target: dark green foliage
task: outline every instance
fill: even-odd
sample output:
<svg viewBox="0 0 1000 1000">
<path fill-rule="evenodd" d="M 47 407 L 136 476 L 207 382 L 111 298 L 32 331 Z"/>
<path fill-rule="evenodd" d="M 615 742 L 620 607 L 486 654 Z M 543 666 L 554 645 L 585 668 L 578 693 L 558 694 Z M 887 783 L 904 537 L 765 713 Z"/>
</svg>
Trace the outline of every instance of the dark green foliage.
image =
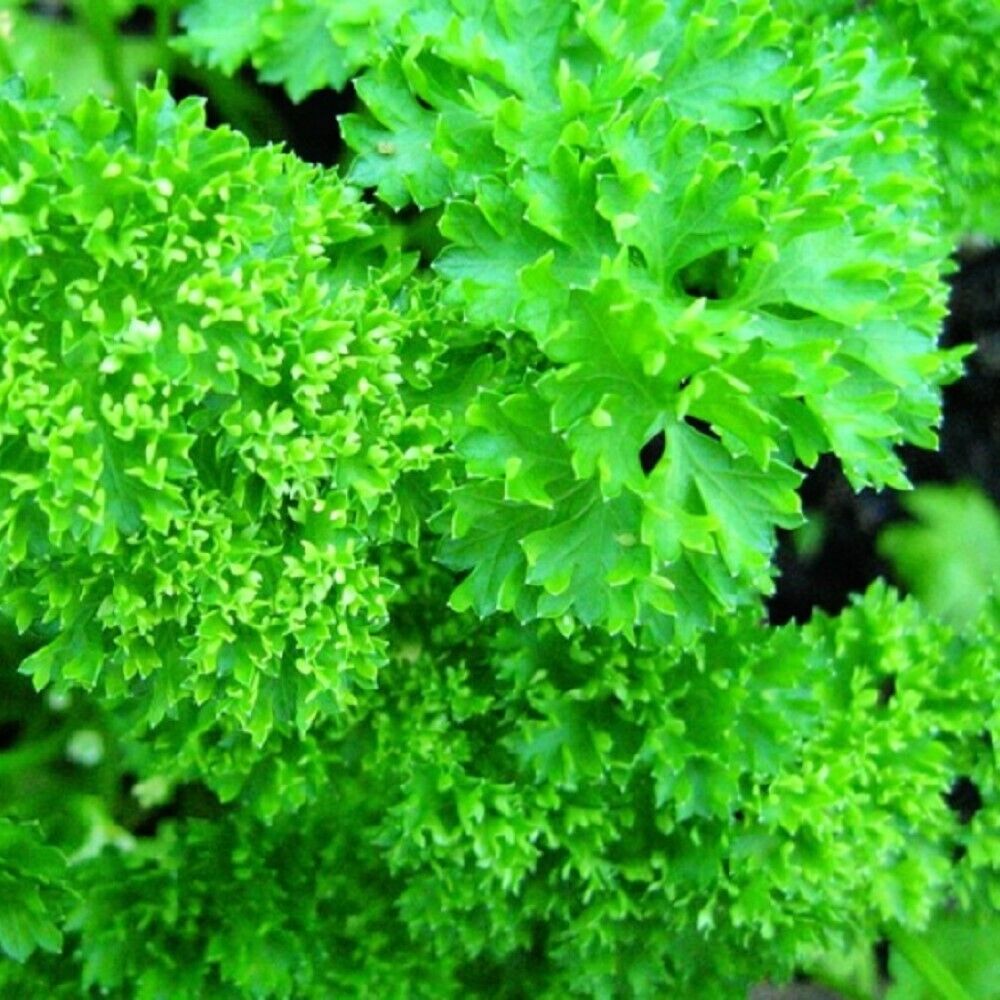
<svg viewBox="0 0 1000 1000">
<path fill-rule="evenodd" d="M 992 707 L 974 700 L 999 682 L 996 602 L 981 617 L 975 641 L 962 638 L 880 587 L 843 616 L 765 633 L 736 618 L 692 654 L 630 654 L 606 642 L 564 640 L 548 626 L 492 632 L 462 620 L 438 621 L 432 597 L 414 590 L 397 609 L 393 660 L 354 727 L 315 742 L 326 758 L 324 788 L 309 807 L 264 826 L 244 807 L 162 828 L 157 838 L 77 862 L 70 881 L 81 897 L 66 927 L 82 949 L 84 981 L 139 996 L 321 996 L 375 991 L 381 996 L 490 995 L 490 981 L 504 982 L 512 995 L 631 995 L 736 996 L 744 984 L 896 923 L 923 927 L 937 904 L 956 891 L 968 903 L 996 882 L 995 775 L 986 736 L 998 738 Z M 944 797 L 959 773 L 974 777 L 989 805 L 963 826 Z"/>
</svg>

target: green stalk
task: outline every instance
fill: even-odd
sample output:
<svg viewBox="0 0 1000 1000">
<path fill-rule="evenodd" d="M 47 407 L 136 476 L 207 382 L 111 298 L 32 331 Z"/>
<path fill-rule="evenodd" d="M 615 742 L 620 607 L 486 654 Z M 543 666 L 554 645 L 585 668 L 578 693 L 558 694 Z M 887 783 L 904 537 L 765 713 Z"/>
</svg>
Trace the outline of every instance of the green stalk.
<svg viewBox="0 0 1000 1000">
<path fill-rule="evenodd" d="M 923 939 L 914 935 L 900 927 L 896 926 L 889 933 L 890 942 L 913 967 L 925 982 L 941 1000 L 974 1000 Z"/>
<path fill-rule="evenodd" d="M 16 74 L 16 68 L 8 50 L 10 39 L 9 35 L 13 28 L 13 14 L 9 11 L 0 11 L 0 73 L 5 77 Z"/>
<path fill-rule="evenodd" d="M 4 77 L 12 76 L 16 74 L 16 68 L 11 60 L 7 51 L 2 42 L 0 42 L 0 74 Z"/>
<path fill-rule="evenodd" d="M 172 34 L 173 20 L 172 16 L 173 12 L 171 0 L 157 0 L 155 7 L 155 38 L 158 51 L 158 61 L 160 66 L 169 76 L 174 56 L 169 43 Z"/>
<path fill-rule="evenodd" d="M 117 104 L 131 114 L 134 110 L 134 94 L 126 79 L 121 46 L 115 23 L 109 12 L 104 0 L 77 0 L 76 7 L 93 40 L 98 51 L 105 76 L 111 86 Z"/>
</svg>

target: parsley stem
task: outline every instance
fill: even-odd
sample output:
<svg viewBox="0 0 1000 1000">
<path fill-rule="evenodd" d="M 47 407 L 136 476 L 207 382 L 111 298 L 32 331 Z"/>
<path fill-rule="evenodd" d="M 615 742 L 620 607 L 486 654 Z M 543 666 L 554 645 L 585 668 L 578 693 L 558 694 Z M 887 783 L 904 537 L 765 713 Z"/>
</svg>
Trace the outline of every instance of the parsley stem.
<svg viewBox="0 0 1000 1000">
<path fill-rule="evenodd" d="M 77 7 L 81 17 L 93 39 L 99 54 L 104 74 L 112 88 L 116 103 L 131 114 L 134 110 L 134 95 L 126 80 L 121 47 L 113 18 L 103 0 L 78 0 Z"/>
<path fill-rule="evenodd" d="M 9 50 L 14 28 L 13 16 L 10 11 L 0 11 L 0 73 L 5 77 L 15 75 L 17 70 Z"/>
<path fill-rule="evenodd" d="M 160 68 L 170 75 L 174 59 L 174 55 L 170 45 L 170 40 L 173 28 L 173 5 L 171 0 L 157 0 L 154 6 L 155 19 L 154 26 L 154 36 L 157 48 L 157 60 Z"/>
<path fill-rule="evenodd" d="M 941 961 L 925 940 L 895 925 L 889 932 L 889 938 L 893 947 L 906 959 L 941 1000 L 973 1000 L 951 972 Z"/>
</svg>

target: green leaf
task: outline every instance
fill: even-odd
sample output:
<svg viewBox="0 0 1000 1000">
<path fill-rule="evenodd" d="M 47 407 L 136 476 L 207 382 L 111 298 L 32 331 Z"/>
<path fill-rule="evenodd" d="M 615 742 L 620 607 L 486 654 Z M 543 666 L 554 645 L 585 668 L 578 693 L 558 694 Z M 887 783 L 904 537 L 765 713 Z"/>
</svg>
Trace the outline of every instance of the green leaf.
<svg viewBox="0 0 1000 1000">
<path fill-rule="evenodd" d="M 184 8 L 180 22 L 186 33 L 174 43 L 176 48 L 200 63 L 232 75 L 243 62 L 251 61 L 264 81 L 285 86 L 293 101 L 300 101 L 312 93 L 329 88 L 340 90 L 358 71 L 376 62 L 398 31 L 399 22 L 411 6 L 398 0 L 337 0 L 254 0 L 249 4 L 228 0 L 197 0 Z"/>
<path fill-rule="evenodd" d="M 551 433 L 548 405 L 536 394 L 521 393 L 504 397 L 483 393 L 470 406 L 465 415 L 466 430 L 459 444 L 458 450 L 471 474 L 505 480 L 505 499 L 547 507 L 553 506 L 552 486 L 567 474 L 568 456 L 560 440 Z"/>
<path fill-rule="evenodd" d="M 656 101 L 636 125 L 624 118 L 609 130 L 608 149 L 616 174 L 601 179 L 597 210 L 613 224 L 618 240 L 639 250 L 653 275 L 663 284 L 671 280 L 684 267 L 721 249 L 746 247 L 756 242 L 762 230 L 757 201 L 760 179 L 742 170 L 736 159 L 736 150 L 724 143 L 712 142 L 711 133 L 687 119 L 675 117 L 665 99 Z"/>
<path fill-rule="evenodd" d="M 509 329 L 514 325 L 522 325 L 529 329 L 542 329 L 551 315 L 559 315 L 567 300 L 567 289 L 589 285 L 594 279 L 597 262 L 593 256 L 560 246 L 558 242 L 526 221 L 524 206 L 505 184 L 488 178 L 477 186 L 475 203 L 457 200 L 447 207 L 440 223 L 442 234 L 452 243 L 435 262 L 437 272 L 453 283 L 458 294 L 455 299 L 464 305 L 470 319 L 477 324 Z M 525 295 L 521 289 L 525 286 L 544 289 L 544 298 Z"/>
<path fill-rule="evenodd" d="M 448 527 L 451 537 L 442 544 L 439 556 L 444 564 L 455 569 L 471 569 L 469 573 L 452 595 L 449 604 L 458 612 L 472 608 L 482 617 L 500 609 L 512 612 L 524 619 L 532 617 L 532 602 L 524 591 L 525 559 L 519 547 L 520 538 L 546 523 L 548 519 L 543 508 L 526 504 L 512 504 L 505 500 L 500 483 L 474 483 L 459 488 L 453 495 L 452 504 L 455 512 Z"/>
<path fill-rule="evenodd" d="M 432 149 L 436 120 L 434 113 L 422 107 L 411 93 L 402 71 L 395 63 L 385 63 L 357 80 L 356 87 L 371 116 L 344 115 L 339 122 L 345 139 L 358 153 L 349 172 L 350 179 L 363 186 L 375 188 L 379 197 L 395 209 L 400 209 L 413 200 L 421 209 L 440 204 L 451 191 L 451 182 L 448 170 Z"/>
<path fill-rule="evenodd" d="M 717 357 L 719 328 L 709 319 L 703 320 L 697 303 L 685 310 L 661 308 L 632 300 L 626 285 L 609 280 L 597 286 L 592 294 L 572 294 L 563 321 L 552 326 L 538 342 L 548 357 L 560 365 L 540 378 L 539 392 L 552 403 L 552 426 L 564 432 L 573 450 L 574 471 L 582 480 L 597 471 L 605 494 L 614 497 L 625 485 L 641 492 L 644 476 L 638 457 L 640 449 L 678 406 L 682 383 Z"/>
<path fill-rule="evenodd" d="M 796 490 L 802 476 L 777 460 L 763 470 L 748 458 L 734 459 L 719 442 L 682 423 L 667 429 L 664 459 L 649 478 L 650 503 L 643 518 L 642 537 L 664 559 L 677 556 L 679 546 L 701 552 L 713 544 L 733 577 L 746 573 L 757 589 L 770 590 L 768 566 L 776 527 L 793 528 L 802 522 L 801 509 Z"/>
<path fill-rule="evenodd" d="M 769 242 L 760 243 L 751 258 L 736 299 L 745 308 L 771 305 L 786 302 L 847 326 L 859 324 L 872 314 L 879 298 L 885 294 L 887 284 L 875 278 L 863 277 L 859 280 L 849 269 L 863 261 L 863 251 L 847 228 L 839 228 L 794 237 L 782 246 Z"/>
<path fill-rule="evenodd" d="M 71 896 L 66 886 L 67 874 L 65 859 L 59 851 L 45 844 L 36 825 L 15 822 L 0 817 L 0 950 L 15 961 L 24 962 L 38 949 L 58 954 L 62 946 L 61 917 Z"/>
<path fill-rule="evenodd" d="M 584 485 L 563 501 L 561 522 L 525 535 L 520 542 L 528 564 L 526 582 L 542 587 L 544 593 L 539 599 L 538 612 L 545 617 L 557 617 L 572 610 L 584 625 L 606 623 L 610 631 L 632 633 L 633 622 L 641 621 L 646 612 L 667 610 L 671 605 L 668 583 L 654 573 L 648 549 L 636 543 L 634 531 L 640 505 L 633 498 L 624 496 L 606 501 L 597 490 Z"/>
<path fill-rule="evenodd" d="M 892 524 L 883 531 L 878 540 L 879 552 L 893 563 L 895 569 L 907 586 L 932 613 L 960 626 L 969 625 L 979 614 L 990 591 L 997 587 L 1000 570 L 1000 518 L 994 504 L 977 489 L 970 486 L 937 487 L 928 485 L 903 498 L 903 505 L 915 521 Z"/>
<path fill-rule="evenodd" d="M 181 16 L 181 24 L 187 34 L 173 43 L 178 49 L 195 57 L 211 67 L 217 67 L 227 74 L 233 74 L 252 52 L 258 49 L 264 42 L 263 16 L 273 5 L 272 0 L 250 0 L 236 4 L 230 0 L 197 0 L 184 6 Z"/>
</svg>

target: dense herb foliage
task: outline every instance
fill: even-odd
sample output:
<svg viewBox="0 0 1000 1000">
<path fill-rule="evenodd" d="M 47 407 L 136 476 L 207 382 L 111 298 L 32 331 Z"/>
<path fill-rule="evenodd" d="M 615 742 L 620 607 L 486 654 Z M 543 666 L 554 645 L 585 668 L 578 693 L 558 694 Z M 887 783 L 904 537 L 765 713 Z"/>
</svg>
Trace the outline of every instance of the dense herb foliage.
<svg viewBox="0 0 1000 1000">
<path fill-rule="evenodd" d="M 398 47 L 357 80 L 368 114 L 343 119 L 344 137 L 359 152 L 349 175 L 395 207 L 446 205 L 439 224 L 446 246 L 436 263 L 450 296 L 491 345 L 499 332 L 528 334 L 535 353 L 524 358 L 517 392 L 488 374 L 455 437 L 475 479 L 451 495 L 440 520 L 445 563 L 470 573 L 455 596 L 455 607 L 566 619 L 628 633 L 640 622 L 666 637 L 677 624 L 682 636 L 768 588 L 774 529 L 799 523 L 796 463 L 810 465 L 826 450 L 838 454 L 855 486 L 905 483 L 891 443 L 935 444 L 936 386 L 956 371 L 932 346 L 944 303 L 938 274 L 945 251 L 935 225 L 933 172 L 921 128 L 927 110 L 901 59 L 877 60 L 862 30 L 836 31 L 805 41 L 758 2 L 695 9 L 545 3 L 426 6 L 397 23 Z M 652 471 L 637 460 L 643 446 L 661 434 L 666 450 Z"/>
<path fill-rule="evenodd" d="M 875 3 L 840 0 L 784 0 L 774 5 L 718 2 L 695 4 L 672 0 L 576 4 L 605 24 L 617 14 L 636 26 L 631 35 L 638 57 L 658 47 L 656 41 L 647 47 L 644 34 L 666 15 L 675 26 L 692 21 L 718 29 L 749 9 L 773 7 L 790 18 L 789 32 L 810 37 L 833 22 L 849 22 L 882 52 L 903 55 L 914 61 L 913 75 L 924 82 L 932 110 L 930 129 L 941 170 L 947 226 L 952 234 L 972 233 L 1000 238 L 1000 211 L 996 194 L 1000 179 L 1000 117 L 994 108 L 1000 81 L 1000 4 L 995 0 L 879 0 Z M 499 22 L 511 25 L 526 51 L 537 37 L 515 27 L 526 22 L 541 28 L 561 19 L 558 10 L 566 5 L 513 0 L 493 4 L 437 0 L 345 3 L 329 0 L 195 0 L 184 8 L 183 22 L 187 30 L 179 48 L 200 61 L 231 72 L 248 59 L 267 81 L 283 84 L 295 100 L 326 87 L 340 88 L 356 72 L 379 62 L 394 44 L 409 43 L 416 36 L 436 36 L 454 11 L 464 25 L 453 37 L 473 40 L 476 20 L 495 9 Z M 395 116 L 397 129 L 407 135 L 407 154 L 413 162 L 432 160 L 418 139 L 433 121 L 401 99 L 384 106 L 383 112 Z M 731 67 L 738 75 L 718 74 L 733 94 L 754 86 L 750 64 Z M 724 63 L 725 47 L 713 49 L 706 75 L 713 76 Z M 416 170 L 412 182 L 422 186 L 439 184 L 439 173 L 419 178 Z M 512 46 L 486 52 L 507 65 Z M 544 136 L 554 143 L 559 130 Z M 397 185 L 393 195 L 403 197 Z"/>
<path fill-rule="evenodd" d="M 181 19 L 186 31 L 178 46 L 211 66 L 232 74 L 243 62 L 250 60 L 264 82 L 282 84 L 296 100 L 325 87 L 340 89 L 388 45 L 402 16 L 416 5 L 406 0 L 311 0 L 252 0 L 248 3 L 236 3 L 231 0 L 198 0 L 185 6 Z"/>
<path fill-rule="evenodd" d="M 739 617 L 718 630 L 695 654 L 635 656 L 616 643 L 562 638 L 549 627 L 493 630 L 441 615 L 429 594 L 411 594 L 399 610 L 399 652 L 355 726 L 323 739 L 326 789 L 309 810 L 262 825 L 246 808 L 225 813 L 226 821 L 187 820 L 166 836 L 74 864 L 71 883 L 82 896 L 68 924 L 81 941 L 85 980 L 140 996 L 325 995 L 451 996 L 505 982 L 511 995 L 664 995 L 731 996 L 744 978 L 780 974 L 821 949 L 895 922 L 920 926 L 945 894 L 996 905 L 997 833 L 985 814 L 963 827 L 942 796 L 961 769 L 995 802 L 996 778 L 985 733 L 998 737 L 992 707 L 977 698 L 999 682 L 995 606 L 966 639 L 878 587 L 844 616 L 766 633 Z"/>
<path fill-rule="evenodd" d="M 798 487 L 805 469 L 832 453 L 856 488 L 908 485 L 895 445 L 935 446 L 942 385 L 959 376 L 964 349 L 937 348 L 957 200 L 942 206 L 941 146 L 928 130 L 932 109 L 910 62 L 868 17 L 825 20 L 758 0 L 659 3 L 652 0 L 424 0 L 412 4 L 199 0 L 185 7 L 178 48 L 229 74 L 246 61 L 296 98 L 353 81 L 361 104 L 339 124 L 353 155 L 340 173 L 207 124 L 200 101 L 173 101 L 162 78 L 119 109 L 92 97 L 67 110 L 45 89 L 13 77 L 0 88 L 0 712 L 18 747 L 0 758 L 0 989 L 27 996 L 214 997 L 731 997 L 884 935 L 918 933 L 949 908 L 983 914 L 1000 907 L 997 764 L 1000 609 L 988 567 L 936 616 L 878 583 L 841 615 L 773 629 L 762 623 L 777 530 L 802 524 Z M 933 525 L 898 530 L 884 542 L 906 580 L 921 577 L 913 546 L 949 545 Z M 969 131 L 961 141 L 980 157 L 989 140 Z"/>
<path fill-rule="evenodd" d="M 45 844 L 35 826 L 0 818 L 0 951 L 21 963 L 38 948 L 58 953 L 63 940 L 59 925 L 64 915 L 68 896 L 66 863 L 59 851 Z"/>
<path fill-rule="evenodd" d="M 880 48 L 904 51 L 915 61 L 914 73 L 924 81 L 934 114 L 929 128 L 938 149 L 947 223 L 953 233 L 1000 238 L 1000 115 L 996 110 L 996 96 L 1000 87 L 1000 4 L 995 0 L 884 0 L 862 4 L 847 0 L 782 0 L 778 6 L 800 21 L 856 18 Z"/>
<path fill-rule="evenodd" d="M 197 103 L 174 107 L 164 89 L 140 93 L 135 128 L 93 100 L 62 118 L 47 100 L 8 98 L 1 107 L 5 166 L 4 331 L 0 579 L 5 607 L 20 626 L 53 624 L 57 636 L 23 665 L 40 688 L 53 680 L 101 688 L 107 698 L 126 701 L 142 725 L 182 711 L 194 738 L 200 714 L 263 742 L 274 724 L 306 730 L 316 715 L 351 703 L 358 687 L 372 686 L 383 652 L 377 633 L 391 588 L 376 565 L 378 547 L 415 527 L 400 481 L 427 468 L 440 436 L 425 407 L 407 410 L 399 386 L 419 377 L 418 332 L 406 326 L 391 302 L 400 273 L 378 253 L 368 259 L 372 232 L 354 189 L 271 148 L 253 152 L 232 132 L 207 130 Z"/>
</svg>

